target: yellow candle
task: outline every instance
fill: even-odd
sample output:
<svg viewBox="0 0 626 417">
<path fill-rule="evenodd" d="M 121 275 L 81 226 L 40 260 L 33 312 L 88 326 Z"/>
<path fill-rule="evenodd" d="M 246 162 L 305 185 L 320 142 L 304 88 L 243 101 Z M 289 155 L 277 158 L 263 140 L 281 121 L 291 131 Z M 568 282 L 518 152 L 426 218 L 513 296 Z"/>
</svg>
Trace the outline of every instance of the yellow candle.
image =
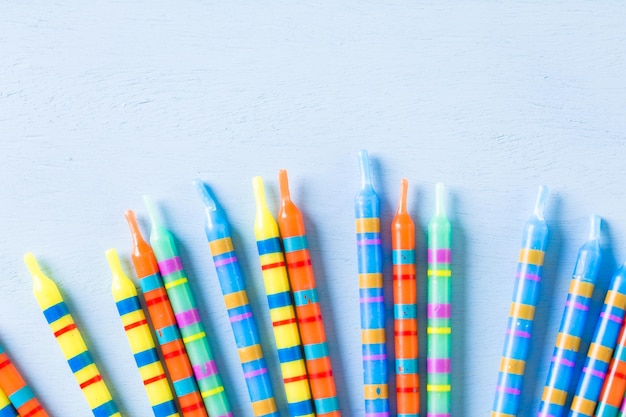
<svg viewBox="0 0 626 417">
<path fill-rule="evenodd" d="M 69 310 L 64 301 L 55 283 L 42 272 L 33 254 L 28 252 L 23 258 L 33 278 L 33 289 L 35 297 L 76 379 L 95 417 L 121 417 L 121 416 L 101 375 L 89 352 Z"/>
</svg>

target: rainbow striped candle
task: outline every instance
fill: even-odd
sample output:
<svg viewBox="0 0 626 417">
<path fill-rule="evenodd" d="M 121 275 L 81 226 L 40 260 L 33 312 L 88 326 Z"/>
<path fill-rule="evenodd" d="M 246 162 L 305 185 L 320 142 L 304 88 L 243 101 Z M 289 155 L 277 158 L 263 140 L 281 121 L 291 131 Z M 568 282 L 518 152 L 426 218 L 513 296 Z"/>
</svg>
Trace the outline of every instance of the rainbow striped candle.
<svg viewBox="0 0 626 417">
<path fill-rule="evenodd" d="M 626 389 L 626 321 L 623 321 L 616 348 L 603 384 L 594 416 L 599 417 L 616 417 L 619 413 Z"/>
<path fill-rule="evenodd" d="M 543 264 L 548 235 L 548 229 L 543 215 L 547 193 L 547 187 L 541 185 L 538 195 L 533 214 L 525 225 L 515 284 L 508 322 L 493 408 L 491 417 L 511 417 L 517 415 L 525 366 L 531 335 L 535 308 L 537 301 L 538 291 L 543 269 Z"/>
<path fill-rule="evenodd" d="M 232 417 L 230 406 L 209 345 L 206 333 L 202 324 L 191 289 L 176 248 L 173 235 L 164 227 L 153 204 L 149 197 L 145 196 L 144 201 L 148 208 L 152 227 L 150 237 L 150 242 L 155 254 L 169 298 L 191 362 L 207 411 L 211 417 Z"/>
<path fill-rule="evenodd" d="M 159 271 L 157 262 L 151 247 L 142 236 L 133 211 L 128 210 L 125 214 L 131 233 L 133 244 L 133 251 L 131 257 L 144 297 L 146 305 L 167 370 L 180 406 L 180 410 L 183 417 L 207 417 L 206 410 L 198 387 L 193 372 L 167 293 Z"/>
<path fill-rule="evenodd" d="M 123 271 L 119 258 L 115 249 L 108 249 L 105 254 L 113 274 L 112 287 L 112 293 L 127 337 L 138 368 L 155 417 L 179 417 L 171 389 L 158 355 L 153 337 L 140 303 L 135 286 Z"/>
<path fill-rule="evenodd" d="M 4 391 L 0 389 L 0 417 L 20 417 L 7 396 Z"/>
<path fill-rule="evenodd" d="M 385 317 L 383 285 L 382 253 L 380 227 L 380 201 L 372 186 L 367 152 L 363 150 L 359 153 L 362 181 L 361 187 L 355 199 L 356 235 L 358 262 L 362 348 L 362 356 L 364 375 L 364 389 L 365 411 L 366 417 L 389 417 L 387 357 L 385 334 Z"/>
<path fill-rule="evenodd" d="M 206 218 L 205 231 L 225 302 L 236 343 L 253 410 L 254 416 L 279 417 L 268 370 L 263 354 L 256 322 L 249 304 L 245 285 L 233 245 L 229 226 L 224 212 L 219 206 L 208 188 L 199 179 L 194 182 L 205 206 Z"/>
<path fill-rule="evenodd" d="M 444 185 L 439 182 L 436 186 L 436 207 L 435 214 L 428 226 L 428 268 L 427 345 L 427 417 L 449 417 L 451 406 L 450 346 L 451 340 L 451 306 L 450 302 L 451 288 L 451 227 L 444 208 Z"/>
<path fill-rule="evenodd" d="M 419 417 L 420 408 L 418 362 L 418 335 L 417 302 L 416 267 L 415 258 L 415 225 L 407 209 L 408 180 L 402 178 L 400 197 L 397 212 L 393 219 L 391 228 L 392 244 L 394 307 L 394 320 L 396 379 L 396 390 L 397 412 L 400 417 Z"/>
<path fill-rule="evenodd" d="M 33 277 L 34 294 L 53 333 L 58 342 L 73 373 L 95 417 L 121 417 L 108 389 L 100 373 L 89 352 L 69 310 L 62 297 L 55 283 L 42 272 L 33 254 L 28 252 L 24 258 L 26 264 Z"/>
<path fill-rule="evenodd" d="M 569 417 L 589 417 L 593 416 L 602 387 L 624 318 L 626 305 L 626 265 L 622 265 L 615 273 L 605 298 L 604 303 L 587 356 L 569 412 Z"/>
<path fill-rule="evenodd" d="M 580 344 L 601 259 L 600 242 L 599 244 L 601 220 L 598 216 L 591 216 L 591 229 L 589 239 L 580 249 L 571 281 L 549 371 L 538 414 L 539 417 L 561 417 L 564 411 L 566 411 L 565 404 L 569 391 Z"/>
<path fill-rule="evenodd" d="M 329 355 L 322 315 L 315 279 L 310 257 L 303 218 L 300 211 L 291 199 L 289 190 L 287 174 L 286 170 L 280 170 L 279 175 L 281 205 L 278 216 L 278 223 L 282 238 L 290 283 L 294 298 L 299 330 L 301 335 L 312 394 L 315 403 L 316 413 L 320 417 L 340 417 L 340 413 L 332 367 Z"/>
<path fill-rule="evenodd" d="M 302 352 L 302 347 L 297 325 L 297 322 L 291 296 L 285 261 L 280 242 L 278 226 L 268 208 L 262 178 L 257 176 L 253 180 L 253 185 L 256 204 L 256 213 L 254 225 L 254 230 L 263 278 L 268 301 L 274 334 L 290 415 L 294 417 L 299 416 L 314 417 L 314 411 L 306 368 Z"/>
<path fill-rule="evenodd" d="M 2 347 L 0 345 L 0 392 L 7 394 L 10 401 L 17 410 L 22 416 L 35 417 L 47 417 L 48 415 L 34 395 L 32 391 L 20 374 Z M 0 417 L 3 417 L 2 410 L 5 405 L 0 397 Z M 8 409 L 8 413 L 13 412 Z"/>
</svg>

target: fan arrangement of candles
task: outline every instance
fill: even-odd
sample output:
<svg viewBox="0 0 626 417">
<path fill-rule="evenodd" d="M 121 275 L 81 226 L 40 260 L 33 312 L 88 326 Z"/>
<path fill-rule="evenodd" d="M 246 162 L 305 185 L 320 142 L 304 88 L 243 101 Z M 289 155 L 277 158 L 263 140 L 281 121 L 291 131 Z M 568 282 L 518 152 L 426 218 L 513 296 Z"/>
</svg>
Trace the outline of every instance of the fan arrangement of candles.
<svg viewBox="0 0 626 417">
<path fill-rule="evenodd" d="M 256 208 L 254 231 L 274 337 L 276 352 L 264 352 L 225 214 L 208 188 L 200 179 L 194 182 L 206 210 L 206 234 L 241 365 L 254 416 L 280 417 L 274 394 L 285 395 L 290 417 L 338 417 L 343 413 L 337 395 L 322 314 L 306 234 L 303 216 L 291 200 L 286 171 L 279 172 L 281 206 L 276 220 L 267 206 L 262 178 L 252 179 Z M 112 295 L 155 417 L 228 417 L 233 415 L 211 348 L 171 232 L 165 226 L 149 197 L 144 198 L 151 222 L 149 242 L 144 239 L 132 210 L 125 213 L 133 241 L 131 260 L 140 285 L 144 309 L 134 283 L 127 277 L 114 248 L 105 253 L 113 275 Z M 355 200 L 356 256 L 355 275 L 358 275 L 363 373 L 363 393 L 366 417 L 390 417 L 390 402 L 395 401 L 398 417 L 418 417 L 420 413 L 415 226 L 407 210 L 407 180 L 402 179 L 399 205 L 391 226 L 393 276 L 394 333 L 396 393 L 388 393 L 387 351 L 385 333 L 382 254 L 379 199 L 372 186 L 367 152 L 360 152 L 362 183 Z M 619 267 L 610 284 L 578 383 L 572 380 L 600 262 L 600 218 L 592 215 L 589 240 L 580 248 L 537 416 L 548 417 L 618 416 L 626 416 L 626 335 L 624 317 L 626 302 L 626 269 Z M 516 417 L 530 340 L 548 233 L 543 214 L 548 189 L 540 187 L 534 211 L 525 226 L 491 417 Z M 451 325 L 451 225 L 445 214 L 443 184 L 437 184 L 435 213 L 428 227 L 426 401 L 426 417 L 449 417 L 451 408 L 450 349 Z M 33 277 L 34 294 L 68 364 L 95 417 L 121 416 L 57 286 L 40 268 L 33 254 L 25 254 L 25 262 Z M 43 417 L 49 415 L 0 346 L 0 417 Z M 268 369 L 264 356 L 270 353 L 277 356 L 281 369 Z M 281 372 L 283 385 L 279 388 L 271 384 L 270 373 Z"/>
</svg>

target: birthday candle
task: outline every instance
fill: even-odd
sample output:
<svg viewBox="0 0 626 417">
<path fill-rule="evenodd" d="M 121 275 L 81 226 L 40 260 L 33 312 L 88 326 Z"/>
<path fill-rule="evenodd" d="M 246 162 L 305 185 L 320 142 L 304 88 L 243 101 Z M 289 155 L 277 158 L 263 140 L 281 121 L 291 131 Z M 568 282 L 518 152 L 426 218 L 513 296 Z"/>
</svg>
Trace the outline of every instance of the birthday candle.
<svg viewBox="0 0 626 417">
<path fill-rule="evenodd" d="M 119 258 L 115 249 L 106 250 L 106 256 L 113 275 L 112 292 L 121 320 L 138 368 L 155 417 L 179 417 L 170 387 L 162 365 L 159 359 L 154 340 L 138 298 L 135 286 L 123 271 Z"/>
<path fill-rule="evenodd" d="M 289 191 L 287 173 L 284 169 L 279 174 L 281 205 L 278 216 L 278 222 L 284 248 L 289 278 L 294 298 L 296 313 L 306 361 L 306 365 L 317 415 L 327 417 L 339 417 L 340 415 L 335 383 L 326 338 L 313 269 L 311 263 L 304 223 L 301 212 L 291 200 Z"/>
<path fill-rule="evenodd" d="M 397 211 L 391 225 L 392 247 L 394 303 L 394 331 L 395 337 L 396 391 L 397 411 L 399 416 L 406 417 L 419 417 L 420 406 L 418 366 L 418 336 L 416 270 L 415 257 L 415 225 L 407 210 L 407 201 L 408 183 L 407 179 L 402 179 L 400 197 Z"/>
<path fill-rule="evenodd" d="M 195 180 L 195 185 L 205 205 L 206 217 L 205 231 L 209 242 L 209 246 L 217 273 L 236 343 L 253 410 L 255 416 L 279 417 L 268 370 L 263 354 L 256 322 L 249 304 L 245 285 L 232 242 L 230 229 L 224 212 L 211 194 L 209 189 L 199 180 Z"/>
<path fill-rule="evenodd" d="M 601 256 L 599 240 L 601 220 L 598 216 L 592 216 L 589 239 L 580 249 L 572 277 L 558 334 L 538 414 L 539 417 L 561 417 L 565 410 L 565 403 L 569 392 L 572 377 L 592 295 L 600 264 Z"/>
<path fill-rule="evenodd" d="M 294 417 L 299 416 L 314 417 L 314 411 L 305 363 L 303 359 L 301 342 L 291 296 L 285 261 L 280 242 L 278 226 L 267 206 L 263 183 L 261 177 L 252 178 L 256 205 L 256 212 L 254 226 L 254 230 L 274 334 L 290 415 Z"/>
<path fill-rule="evenodd" d="M 594 416 L 599 417 L 614 417 L 618 415 L 620 406 L 623 401 L 626 388 L 626 321 L 624 321 L 618 337 L 617 345 L 606 376 L 603 385 L 599 398 L 597 407 Z"/>
<path fill-rule="evenodd" d="M 365 417 L 389 417 L 387 358 L 385 339 L 385 325 L 382 258 L 380 226 L 380 201 L 372 186 L 367 152 L 363 150 L 359 154 L 362 182 L 361 187 L 355 198 L 356 236 L 358 260 L 362 349 L 362 359 L 364 374 L 364 385 Z"/>
<path fill-rule="evenodd" d="M 509 417 L 517 415 L 519 400 L 531 334 L 540 281 L 542 274 L 544 257 L 548 234 L 548 228 L 545 222 L 543 215 L 547 193 L 547 187 L 541 185 L 533 213 L 525 225 L 523 239 L 517 269 L 516 279 L 507 327 L 503 351 L 492 413 L 491 417 Z"/>
<path fill-rule="evenodd" d="M 626 396 L 623 401 L 620 408 L 618 417 L 626 417 Z"/>
<path fill-rule="evenodd" d="M 7 396 L 4 391 L 0 389 L 0 417 L 20 417 Z"/>
<path fill-rule="evenodd" d="M 55 283 L 42 272 L 33 254 L 26 253 L 24 260 L 33 278 L 33 288 L 35 297 L 58 343 L 95 417 L 121 417 L 108 389 L 99 371 L 88 350 L 71 314 L 60 293 Z"/>
<path fill-rule="evenodd" d="M 2 347 L 0 345 L 0 392 L 4 393 L 9 396 L 10 401 L 17 410 L 22 416 L 37 417 L 47 417 L 48 415 L 34 395 L 31 389 L 27 386 L 25 381 Z M 0 397 L 0 417 L 2 417 L 5 405 Z"/>
<path fill-rule="evenodd" d="M 144 201 L 148 209 L 151 222 L 150 242 L 157 260 L 167 292 L 193 368 L 207 411 L 211 417 L 219 417 L 232 416 L 227 398 L 208 341 L 207 336 L 201 321 L 191 289 L 176 248 L 173 236 L 163 225 L 150 198 L 145 196 Z"/>
<path fill-rule="evenodd" d="M 190 362 L 161 276 L 159 271 L 157 262 L 151 247 L 142 236 L 133 211 L 128 210 L 125 214 L 131 232 L 133 243 L 132 262 L 140 283 L 149 315 L 157 338 L 167 370 L 180 406 L 180 410 L 183 417 L 207 417 L 206 410 L 196 382 Z"/>
<path fill-rule="evenodd" d="M 624 310 L 626 306 L 626 265 L 622 265 L 614 275 L 605 298 L 603 308 L 596 326 L 592 342 L 588 349 L 587 356 L 569 412 L 569 417 L 591 417 L 594 413 L 600 393 L 624 318 Z"/>
<path fill-rule="evenodd" d="M 450 416 L 451 398 L 450 356 L 451 322 L 451 307 L 450 303 L 451 283 L 451 226 L 444 209 L 444 185 L 437 182 L 436 189 L 436 207 L 435 214 L 429 224 L 428 233 L 428 269 L 427 273 L 428 281 L 427 332 L 427 417 L 446 417 Z"/>
</svg>

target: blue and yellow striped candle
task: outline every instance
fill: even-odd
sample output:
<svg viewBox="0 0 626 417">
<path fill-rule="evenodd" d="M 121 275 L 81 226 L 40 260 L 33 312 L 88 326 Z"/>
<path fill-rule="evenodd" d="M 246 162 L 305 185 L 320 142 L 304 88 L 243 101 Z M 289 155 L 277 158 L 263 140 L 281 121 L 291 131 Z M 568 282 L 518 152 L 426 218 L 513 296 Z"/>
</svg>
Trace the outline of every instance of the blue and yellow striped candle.
<svg viewBox="0 0 626 417">
<path fill-rule="evenodd" d="M 561 417 L 566 410 L 565 404 L 568 395 L 588 312 L 595 283 L 597 277 L 601 259 L 600 242 L 599 243 L 601 220 L 598 216 L 592 216 L 589 240 L 580 248 L 571 281 L 559 330 L 538 413 L 538 417 Z"/>
<path fill-rule="evenodd" d="M 95 417 L 121 417 L 108 389 L 100 373 L 89 352 L 69 310 L 62 297 L 55 283 L 42 272 L 33 254 L 28 252 L 24 258 L 26 264 L 33 278 L 33 292 L 56 339 Z"/>
<path fill-rule="evenodd" d="M 146 392 L 155 417 L 180 417 L 175 404 L 173 395 L 163 367 L 161 363 L 156 349 L 155 342 L 139 300 L 135 286 L 123 271 L 119 258 L 114 248 L 106 251 L 106 257 L 113 275 L 112 286 L 112 293 L 128 340 Z"/>
<path fill-rule="evenodd" d="M 625 315 L 626 301 L 626 264 L 623 264 L 615 273 L 605 298 L 603 307 L 598 320 L 593 338 L 588 350 L 586 359 L 570 409 L 569 417 L 590 417 L 594 415 L 603 384 Z"/>
<path fill-rule="evenodd" d="M 290 416 L 295 417 L 315 417 L 307 371 L 304 360 L 301 343 L 286 267 L 285 260 L 280 241 L 278 225 L 268 209 L 262 178 L 257 176 L 253 180 L 253 185 L 256 204 L 256 212 L 254 226 L 254 230 L 260 262 L 270 313 L 274 334 Z"/>
<path fill-rule="evenodd" d="M 231 324 L 249 394 L 254 415 L 258 417 L 279 417 L 269 374 L 260 343 L 260 338 L 256 323 L 249 302 L 243 277 L 232 242 L 230 228 L 225 214 L 207 187 L 199 179 L 194 183 L 205 206 L 206 217 L 205 230 L 211 252 Z"/>
<path fill-rule="evenodd" d="M 382 252 L 380 226 L 380 201 L 372 186 L 368 156 L 366 151 L 362 150 L 359 154 L 362 181 L 360 189 L 355 198 L 356 235 L 358 264 L 361 323 L 362 353 L 362 359 L 364 374 L 364 385 L 365 417 L 389 417 L 387 357 L 385 331 L 385 319 L 383 285 Z"/>
<path fill-rule="evenodd" d="M 547 187 L 541 185 L 538 195 L 533 214 L 527 222 L 525 226 L 522 244 L 517 269 L 516 279 L 507 327 L 502 358 L 501 359 L 497 385 L 491 417 L 513 417 L 517 415 L 525 367 L 530 341 L 539 286 L 543 270 L 543 265 L 548 235 L 548 228 L 543 215 L 547 193 Z"/>
</svg>

